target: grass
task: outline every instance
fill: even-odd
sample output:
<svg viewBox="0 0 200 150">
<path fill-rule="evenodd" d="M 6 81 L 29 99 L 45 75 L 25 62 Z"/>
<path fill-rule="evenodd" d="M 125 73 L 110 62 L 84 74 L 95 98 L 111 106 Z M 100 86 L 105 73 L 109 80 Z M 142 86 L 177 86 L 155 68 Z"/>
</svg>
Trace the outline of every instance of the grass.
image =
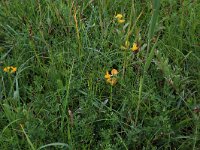
<svg viewBox="0 0 200 150">
<path fill-rule="evenodd" d="M 200 71 L 200 41 L 199 37 L 200 29 L 200 2 L 196 0 L 174 1 L 161 0 L 143 1 L 125 1 L 121 0 L 113 1 L 96 0 L 72 1 L 31 0 L 27 1 L 14 0 L 0 2 L 0 108 L 0 149 L 7 149 L 109 149 L 200 149 L 200 135 L 199 131 L 200 125 Z M 104 74 L 114 68 L 118 70 L 118 75 L 110 78 L 117 78 L 117 83 L 112 86 L 105 81 Z M 2 70 L 8 66 L 17 66 L 17 70 L 14 74 Z M 132 52 L 130 49 L 134 42 L 140 47 L 138 53 Z M 124 23 L 119 24 L 115 16 L 119 13 L 123 15 Z"/>
</svg>

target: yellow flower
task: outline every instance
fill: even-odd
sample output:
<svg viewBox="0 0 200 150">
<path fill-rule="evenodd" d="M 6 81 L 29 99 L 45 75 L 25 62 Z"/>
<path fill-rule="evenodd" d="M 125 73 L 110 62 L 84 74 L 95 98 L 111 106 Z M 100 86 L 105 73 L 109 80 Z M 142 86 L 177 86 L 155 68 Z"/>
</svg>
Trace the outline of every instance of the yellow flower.
<svg viewBox="0 0 200 150">
<path fill-rule="evenodd" d="M 106 71 L 106 75 L 104 76 L 106 79 L 110 79 L 111 77 L 111 76 L 108 71 Z"/>
<path fill-rule="evenodd" d="M 116 84 L 117 83 L 117 79 L 115 78 L 109 78 L 111 79 L 107 79 L 107 83 L 110 83 L 112 86 Z"/>
<path fill-rule="evenodd" d="M 117 19 L 118 23 L 120 23 L 120 24 L 125 22 L 125 20 L 121 18 L 123 18 L 123 15 L 122 14 L 118 14 L 114 17 Z"/>
<path fill-rule="evenodd" d="M 118 71 L 115 69 L 112 69 L 111 74 L 113 75 L 111 76 L 116 75 L 118 74 Z"/>
<path fill-rule="evenodd" d="M 17 67 L 9 66 L 7 67 L 6 67 L 2 70 L 5 72 L 11 73 L 15 73 L 17 71 Z"/>
<path fill-rule="evenodd" d="M 117 82 L 117 78 L 115 77 L 118 73 L 117 69 L 112 69 L 111 71 L 111 75 L 107 70 L 106 73 L 104 77 L 105 77 L 107 83 L 111 84 L 112 86 L 116 84 Z"/>
<path fill-rule="evenodd" d="M 5 72 L 9 72 L 10 68 L 11 67 L 6 67 L 2 70 Z"/>
<path fill-rule="evenodd" d="M 12 68 L 11 73 L 13 73 L 17 71 L 17 68 L 12 66 L 11 65 L 11 70 Z"/>
<path fill-rule="evenodd" d="M 117 14 L 115 17 L 115 18 L 120 19 L 122 19 L 123 15 L 122 17 L 122 14 Z"/>
<path fill-rule="evenodd" d="M 125 22 L 125 20 L 123 19 L 118 19 L 118 23 L 120 23 L 120 24 Z"/>
<path fill-rule="evenodd" d="M 131 49 L 133 52 L 138 51 L 139 47 L 138 47 L 137 43 L 133 43 L 133 45 Z"/>
</svg>

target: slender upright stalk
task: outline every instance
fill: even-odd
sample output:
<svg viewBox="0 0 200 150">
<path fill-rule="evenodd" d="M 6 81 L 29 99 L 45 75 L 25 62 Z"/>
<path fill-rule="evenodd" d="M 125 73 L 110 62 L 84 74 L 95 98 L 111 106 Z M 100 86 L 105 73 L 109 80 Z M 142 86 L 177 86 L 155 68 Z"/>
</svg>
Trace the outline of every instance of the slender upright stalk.
<svg viewBox="0 0 200 150">
<path fill-rule="evenodd" d="M 69 94 L 71 81 L 72 77 L 72 73 L 74 65 L 74 60 L 71 67 L 71 69 L 70 73 L 69 78 L 66 84 L 66 95 L 64 100 L 63 98 L 62 107 L 62 114 L 61 118 L 62 116 L 61 123 L 61 131 L 64 132 L 64 121 L 67 115 L 66 113 L 68 109 L 67 106 L 68 108 Z"/>
<path fill-rule="evenodd" d="M 136 110 L 135 125 L 137 125 L 138 118 L 140 106 L 141 105 L 142 93 L 143 87 L 145 76 L 145 75 L 147 72 L 154 55 L 154 50 L 157 42 L 155 43 L 151 49 L 150 53 L 149 53 L 151 41 L 152 38 L 156 27 L 156 24 L 159 12 L 160 0 L 153 0 L 153 14 L 151 18 L 149 30 L 148 35 L 148 42 L 147 53 L 146 60 L 144 68 L 143 75 L 140 77 L 139 92 L 137 106 Z"/>
</svg>

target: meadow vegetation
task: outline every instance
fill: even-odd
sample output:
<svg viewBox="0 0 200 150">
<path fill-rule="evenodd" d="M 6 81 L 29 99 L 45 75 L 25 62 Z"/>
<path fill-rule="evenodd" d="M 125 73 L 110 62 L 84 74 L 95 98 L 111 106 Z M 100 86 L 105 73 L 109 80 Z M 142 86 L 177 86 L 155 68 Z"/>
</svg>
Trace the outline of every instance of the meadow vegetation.
<svg viewBox="0 0 200 150">
<path fill-rule="evenodd" d="M 195 150 L 200 148 L 200 34 L 200 0 L 194 0 L 108 0 L 0 0 L 0 132 L 0 149 L 30 149 L 34 150 L 45 149 L 85 149 L 120 150 L 127 149 L 147 150 L 160 149 L 191 149 Z"/>
</svg>

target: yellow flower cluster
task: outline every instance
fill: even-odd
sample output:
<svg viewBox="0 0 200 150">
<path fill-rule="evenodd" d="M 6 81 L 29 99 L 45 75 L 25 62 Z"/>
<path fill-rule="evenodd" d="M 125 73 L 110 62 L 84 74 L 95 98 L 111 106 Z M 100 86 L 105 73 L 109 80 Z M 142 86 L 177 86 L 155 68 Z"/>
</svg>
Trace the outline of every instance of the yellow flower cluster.
<svg viewBox="0 0 200 150">
<path fill-rule="evenodd" d="M 117 69 L 113 69 L 110 71 L 106 71 L 106 73 L 104 77 L 105 77 L 107 83 L 108 83 L 112 86 L 114 86 L 117 82 L 117 77 L 118 71 Z M 121 49 L 127 50 L 131 50 L 132 52 L 137 53 L 139 51 L 139 47 L 138 43 L 134 42 L 131 48 L 130 43 L 128 39 L 129 38 L 127 38 L 124 45 L 121 46 Z M 125 22 L 124 16 L 121 14 L 117 14 L 115 17 L 118 23 L 120 23 L 120 24 Z"/>
<path fill-rule="evenodd" d="M 137 43 L 133 43 L 133 45 L 130 49 L 131 51 L 132 49 L 132 51 L 137 53 L 139 49 L 139 47 Z M 120 48 L 125 50 L 129 49 L 130 43 L 129 41 L 126 41 L 124 46 L 120 46 L 122 47 Z"/>
<path fill-rule="evenodd" d="M 137 43 L 133 43 L 133 45 L 131 49 L 133 52 L 137 52 L 139 49 L 139 47 Z"/>
<path fill-rule="evenodd" d="M 17 71 L 17 67 L 9 66 L 7 67 L 6 67 L 2 70 L 5 72 L 11 73 L 15 73 Z"/>
<path fill-rule="evenodd" d="M 112 86 L 116 84 L 117 82 L 117 78 L 116 77 L 118 73 L 117 69 L 112 69 L 110 74 L 109 71 L 106 71 L 105 78 L 107 82 L 108 83 L 112 85 Z"/>
<path fill-rule="evenodd" d="M 130 47 L 130 43 L 127 39 L 127 41 L 125 41 L 125 45 L 123 46 L 122 44 L 121 49 L 127 50 L 128 49 L 129 49 L 136 53 L 138 52 L 139 48 L 138 44 L 137 43 L 133 43 L 133 45 L 130 49 L 129 45 Z M 122 14 L 118 14 L 114 17 L 117 19 L 118 23 L 120 23 L 120 24 L 125 22 L 124 18 L 123 20 L 123 15 Z"/>
<path fill-rule="evenodd" d="M 124 18 L 123 20 L 123 15 L 122 14 L 118 14 L 114 17 L 117 19 L 118 23 L 120 23 L 120 24 L 125 22 Z"/>
</svg>

